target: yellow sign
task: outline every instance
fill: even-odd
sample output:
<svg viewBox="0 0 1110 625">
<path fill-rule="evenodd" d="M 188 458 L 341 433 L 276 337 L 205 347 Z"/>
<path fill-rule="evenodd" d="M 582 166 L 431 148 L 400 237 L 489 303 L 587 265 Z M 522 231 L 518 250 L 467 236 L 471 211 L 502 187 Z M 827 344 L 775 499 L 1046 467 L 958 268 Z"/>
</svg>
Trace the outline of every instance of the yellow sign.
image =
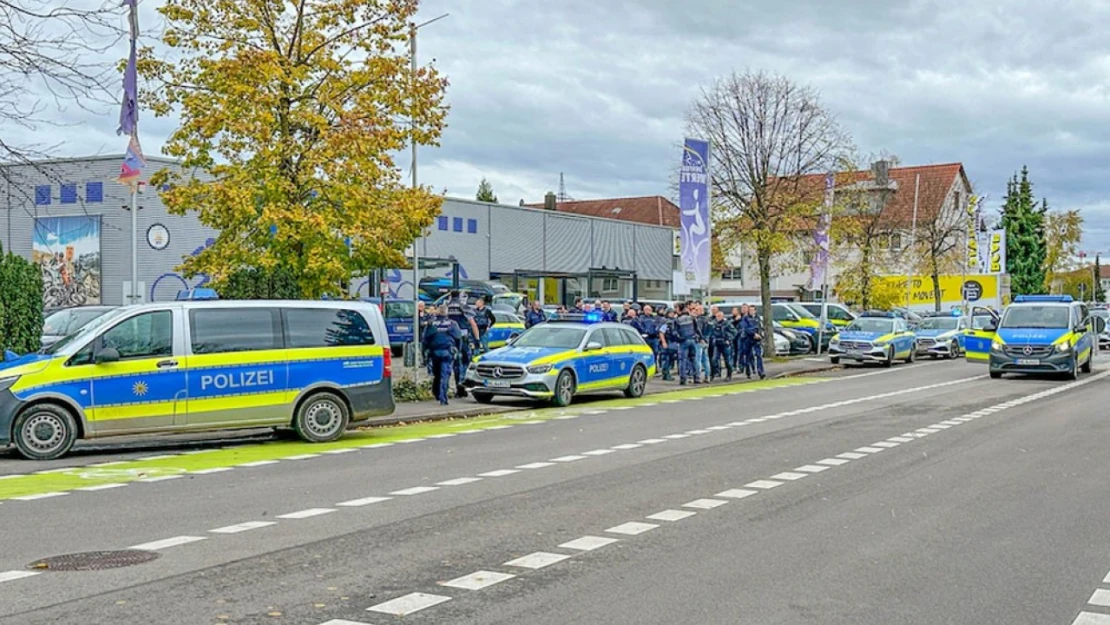
<svg viewBox="0 0 1110 625">
<path fill-rule="evenodd" d="M 980 256 L 978 244 L 978 197 L 973 195 L 968 198 L 967 215 L 967 254 L 966 265 L 970 273 L 978 273 L 980 269 Z"/>
<path fill-rule="evenodd" d="M 971 275 L 966 278 L 958 275 L 943 275 L 939 277 L 941 306 L 962 304 L 961 281 L 966 288 L 968 301 L 973 303 L 983 300 L 996 300 L 999 291 L 998 276 L 992 275 Z M 888 282 L 903 293 L 907 291 L 907 280 L 911 280 L 909 287 L 911 306 L 932 306 L 935 302 L 934 282 L 930 276 L 883 276 L 883 280 Z"/>
<path fill-rule="evenodd" d="M 991 231 L 989 239 L 989 273 L 1002 273 L 1006 270 L 1004 266 L 1006 253 L 1005 248 L 1006 242 L 1005 238 L 1006 234 L 1005 230 L 996 229 Z"/>
</svg>

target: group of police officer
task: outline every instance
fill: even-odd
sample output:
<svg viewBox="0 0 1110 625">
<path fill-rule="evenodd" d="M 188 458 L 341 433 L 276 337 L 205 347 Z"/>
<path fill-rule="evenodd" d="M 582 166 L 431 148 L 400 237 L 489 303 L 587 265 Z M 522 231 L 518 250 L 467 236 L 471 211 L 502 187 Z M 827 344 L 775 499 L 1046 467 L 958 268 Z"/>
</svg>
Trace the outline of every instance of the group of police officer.
<svg viewBox="0 0 1110 625">
<path fill-rule="evenodd" d="M 463 383 L 467 369 L 475 352 L 488 350 L 488 332 L 495 322 L 495 317 L 481 297 L 473 305 L 469 305 L 466 294 L 457 290 L 451 292 L 445 304 L 438 306 L 433 315 L 425 313 L 423 302 L 417 305 L 421 320 L 421 345 L 426 367 L 433 378 L 433 389 L 437 400 L 443 405 L 448 405 L 450 379 L 454 374 L 457 397 L 467 397 L 467 392 Z"/>
</svg>

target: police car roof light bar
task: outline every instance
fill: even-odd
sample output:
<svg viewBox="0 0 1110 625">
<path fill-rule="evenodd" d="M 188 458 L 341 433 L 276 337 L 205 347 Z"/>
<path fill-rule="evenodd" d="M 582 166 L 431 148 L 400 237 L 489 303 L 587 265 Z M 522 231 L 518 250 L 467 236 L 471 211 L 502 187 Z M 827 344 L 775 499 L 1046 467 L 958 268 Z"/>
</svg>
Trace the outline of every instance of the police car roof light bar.
<svg viewBox="0 0 1110 625">
<path fill-rule="evenodd" d="M 562 313 L 550 320 L 552 322 L 577 323 L 600 323 L 604 319 L 602 313 L 593 312 L 589 313 Z"/>
<path fill-rule="evenodd" d="M 1072 296 L 1068 295 L 1019 295 L 1014 298 L 1014 303 L 1033 303 L 1037 302 L 1046 303 L 1069 303 L 1073 302 Z"/>
</svg>

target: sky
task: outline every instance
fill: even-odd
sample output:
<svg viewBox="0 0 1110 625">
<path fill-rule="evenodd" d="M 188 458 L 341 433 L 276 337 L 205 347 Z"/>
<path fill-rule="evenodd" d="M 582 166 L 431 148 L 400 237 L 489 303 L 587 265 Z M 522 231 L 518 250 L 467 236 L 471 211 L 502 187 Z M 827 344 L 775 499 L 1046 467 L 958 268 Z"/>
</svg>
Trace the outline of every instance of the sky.
<svg viewBox="0 0 1110 625">
<path fill-rule="evenodd" d="M 544 192 L 557 190 L 560 172 L 565 174 L 567 192 L 576 199 L 671 194 L 669 179 L 679 160 L 685 110 L 703 87 L 730 71 L 767 70 L 815 88 L 862 153 L 892 153 L 906 166 L 961 161 L 972 183 L 993 211 L 1000 204 L 1007 179 L 1027 164 L 1038 196 L 1047 197 L 1051 207 L 1080 209 L 1086 221 L 1082 249 L 1110 254 L 1110 43 L 1102 27 L 1110 17 L 1109 0 L 976 0 L 972 2 L 912 0 L 787 0 L 772 3 L 749 0 L 703 0 L 693 3 L 670 0 L 423 0 L 419 20 L 450 16 L 419 31 L 419 62 L 433 63 L 451 79 L 446 101 L 452 106 L 441 147 L 420 150 L 419 181 L 451 196 L 473 197 L 481 177 L 489 178 L 502 203 L 542 202 Z M 118 110 L 88 111 L 49 111 L 61 124 L 31 129 L 0 125 L 4 140 L 55 144 L 59 157 L 122 152 L 127 142 L 114 135 Z M 175 120 L 141 116 L 140 129 L 146 153 L 156 155 Z M 158 30 L 157 0 L 142 1 L 143 32 Z"/>
</svg>

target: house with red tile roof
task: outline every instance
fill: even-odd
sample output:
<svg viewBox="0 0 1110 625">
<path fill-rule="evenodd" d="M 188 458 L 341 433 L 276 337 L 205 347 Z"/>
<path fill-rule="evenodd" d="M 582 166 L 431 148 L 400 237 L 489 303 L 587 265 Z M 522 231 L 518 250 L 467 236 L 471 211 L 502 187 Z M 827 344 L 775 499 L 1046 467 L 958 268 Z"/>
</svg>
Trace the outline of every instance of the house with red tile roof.
<svg viewBox="0 0 1110 625">
<path fill-rule="evenodd" d="M 544 204 L 524 204 L 528 207 L 551 210 L 585 216 L 618 220 L 660 226 L 665 226 L 678 229 L 680 225 L 679 207 L 671 201 L 661 196 L 650 196 L 585 200 L 577 200 L 558 202 L 551 193 Z"/>
</svg>

